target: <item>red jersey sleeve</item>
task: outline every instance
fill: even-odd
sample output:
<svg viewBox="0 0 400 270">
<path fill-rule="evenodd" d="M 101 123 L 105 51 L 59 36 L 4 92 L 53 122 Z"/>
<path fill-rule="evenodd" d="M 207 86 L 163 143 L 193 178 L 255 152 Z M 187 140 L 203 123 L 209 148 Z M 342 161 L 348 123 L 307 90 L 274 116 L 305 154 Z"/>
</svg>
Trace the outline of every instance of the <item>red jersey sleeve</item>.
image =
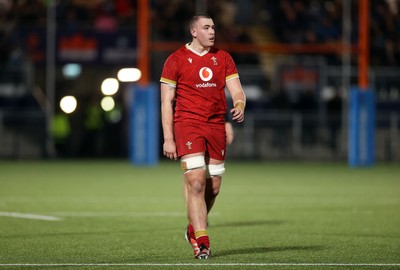
<svg viewBox="0 0 400 270">
<path fill-rule="evenodd" d="M 226 81 L 231 80 L 229 79 L 237 78 L 239 77 L 237 69 L 233 59 L 229 53 L 226 53 Z"/>
<path fill-rule="evenodd" d="M 160 82 L 175 86 L 176 86 L 178 78 L 178 73 L 177 66 L 178 68 L 177 60 L 174 54 L 171 54 L 167 59 L 164 64 L 160 80 Z"/>
</svg>

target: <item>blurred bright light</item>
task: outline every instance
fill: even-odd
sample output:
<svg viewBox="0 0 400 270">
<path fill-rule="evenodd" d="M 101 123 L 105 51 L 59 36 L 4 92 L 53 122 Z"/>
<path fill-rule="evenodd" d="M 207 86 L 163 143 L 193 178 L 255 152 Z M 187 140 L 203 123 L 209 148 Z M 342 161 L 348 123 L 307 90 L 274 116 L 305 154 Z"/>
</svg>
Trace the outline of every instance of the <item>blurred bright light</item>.
<svg viewBox="0 0 400 270">
<path fill-rule="evenodd" d="M 103 110 L 108 112 L 114 109 L 115 105 L 115 102 L 113 98 L 108 96 L 107 97 L 103 97 L 103 99 L 101 101 L 101 106 Z"/>
<path fill-rule="evenodd" d="M 120 110 L 119 109 L 115 109 L 109 112 L 109 121 L 113 123 L 117 123 L 121 120 L 122 116 L 122 114 Z"/>
<path fill-rule="evenodd" d="M 142 74 L 140 70 L 136 68 L 122 68 L 124 69 L 120 69 L 117 75 L 119 81 L 124 82 L 134 82 L 138 81 L 141 77 Z"/>
<path fill-rule="evenodd" d="M 64 96 L 61 100 L 59 105 L 62 111 L 68 114 L 74 112 L 77 106 L 77 101 L 75 97 L 71 96 Z"/>
<path fill-rule="evenodd" d="M 119 87 L 119 83 L 117 79 L 113 78 L 108 78 L 103 81 L 101 86 L 101 90 L 104 95 L 113 95 L 117 92 Z"/>
<path fill-rule="evenodd" d="M 69 64 L 65 64 L 62 69 L 63 76 L 69 79 L 74 79 L 78 77 L 81 73 L 81 71 L 82 69 L 80 64 L 70 63 Z"/>
</svg>

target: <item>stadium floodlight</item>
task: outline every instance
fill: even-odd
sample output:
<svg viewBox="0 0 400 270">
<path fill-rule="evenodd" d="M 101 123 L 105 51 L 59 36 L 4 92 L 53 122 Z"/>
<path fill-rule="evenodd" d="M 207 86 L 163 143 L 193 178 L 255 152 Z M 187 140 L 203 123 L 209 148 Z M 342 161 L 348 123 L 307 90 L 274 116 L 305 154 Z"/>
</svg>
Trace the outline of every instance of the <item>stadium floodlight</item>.
<svg viewBox="0 0 400 270">
<path fill-rule="evenodd" d="M 101 106 L 103 110 L 107 112 L 112 111 L 115 107 L 115 102 L 113 98 L 109 96 L 105 96 L 107 97 L 103 97 L 101 101 Z"/>
<path fill-rule="evenodd" d="M 142 75 L 141 71 L 137 68 L 123 68 L 119 70 L 117 76 L 118 80 L 122 82 L 134 82 L 138 81 L 141 77 Z"/>
<path fill-rule="evenodd" d="M 60 100 L 60 104 L 59 104 L 62 111 L 68 114 L 74 112 L 77 106 L 77 101 L 75 97 L 73 96 L 65 96 Z"/>
<path fill-rule="evenodd" d="M 80 64 L 72 63 L 68 63 L 70 64 L 65 64 L 62 69 L 62 72 L 65 78 L 70 79 L 74 79 L 78 77 L 81 73 L 82 69 Z"/>
<path fill-rule="evenodd" d="M 117 79 L 113 78 L 108 78 L 103 81 L 101 86 L 101 90 L 104 95 L 113 95 L 118 91 L 119 87 L 119 83 Z"/>
</svg>

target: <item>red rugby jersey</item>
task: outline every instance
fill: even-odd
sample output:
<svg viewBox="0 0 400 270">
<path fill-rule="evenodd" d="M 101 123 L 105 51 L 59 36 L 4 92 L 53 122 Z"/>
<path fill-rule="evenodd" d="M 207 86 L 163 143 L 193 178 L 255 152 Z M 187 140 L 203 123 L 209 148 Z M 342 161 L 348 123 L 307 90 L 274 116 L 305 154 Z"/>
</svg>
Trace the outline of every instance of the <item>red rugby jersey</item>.
<svg viewBox="0 0 400 270">
<path fill-rule="evenodd" d="M 161 77 L 160 82 L 169 84 L 176 87 L 176 102 L 174 120 L 175 122 L 184 121 L 193 121 L 213 123 L 223 123 L 227 107 L 224 88 L 225 90 L 226 81 L 238 77 L 238 73 L 234 62 L 231 56 L 226 51 L 220 50 L 212 46 L 209 51 L 201 55 L 191 50 L 187 44 L 170 55 L 167 59 L 164 65 Z"/>
</svg>

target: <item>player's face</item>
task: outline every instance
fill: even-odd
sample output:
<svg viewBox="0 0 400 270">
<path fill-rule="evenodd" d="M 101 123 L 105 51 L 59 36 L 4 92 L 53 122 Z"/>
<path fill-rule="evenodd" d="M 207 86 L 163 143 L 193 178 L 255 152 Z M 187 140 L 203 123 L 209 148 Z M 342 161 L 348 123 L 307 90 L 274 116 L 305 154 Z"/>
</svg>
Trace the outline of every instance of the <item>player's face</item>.
<svg viewBox="0 0 400 270">
<path fill-rule="evenodd" d="M 204 18 L 200 18 L 193 29 L 193 31 L 192 35 L 195 36 L 200 45 L 204 47 L 209 47 L 214 45 L 215 37 L 215 26 L 212 19 Z"/>
</svg>

